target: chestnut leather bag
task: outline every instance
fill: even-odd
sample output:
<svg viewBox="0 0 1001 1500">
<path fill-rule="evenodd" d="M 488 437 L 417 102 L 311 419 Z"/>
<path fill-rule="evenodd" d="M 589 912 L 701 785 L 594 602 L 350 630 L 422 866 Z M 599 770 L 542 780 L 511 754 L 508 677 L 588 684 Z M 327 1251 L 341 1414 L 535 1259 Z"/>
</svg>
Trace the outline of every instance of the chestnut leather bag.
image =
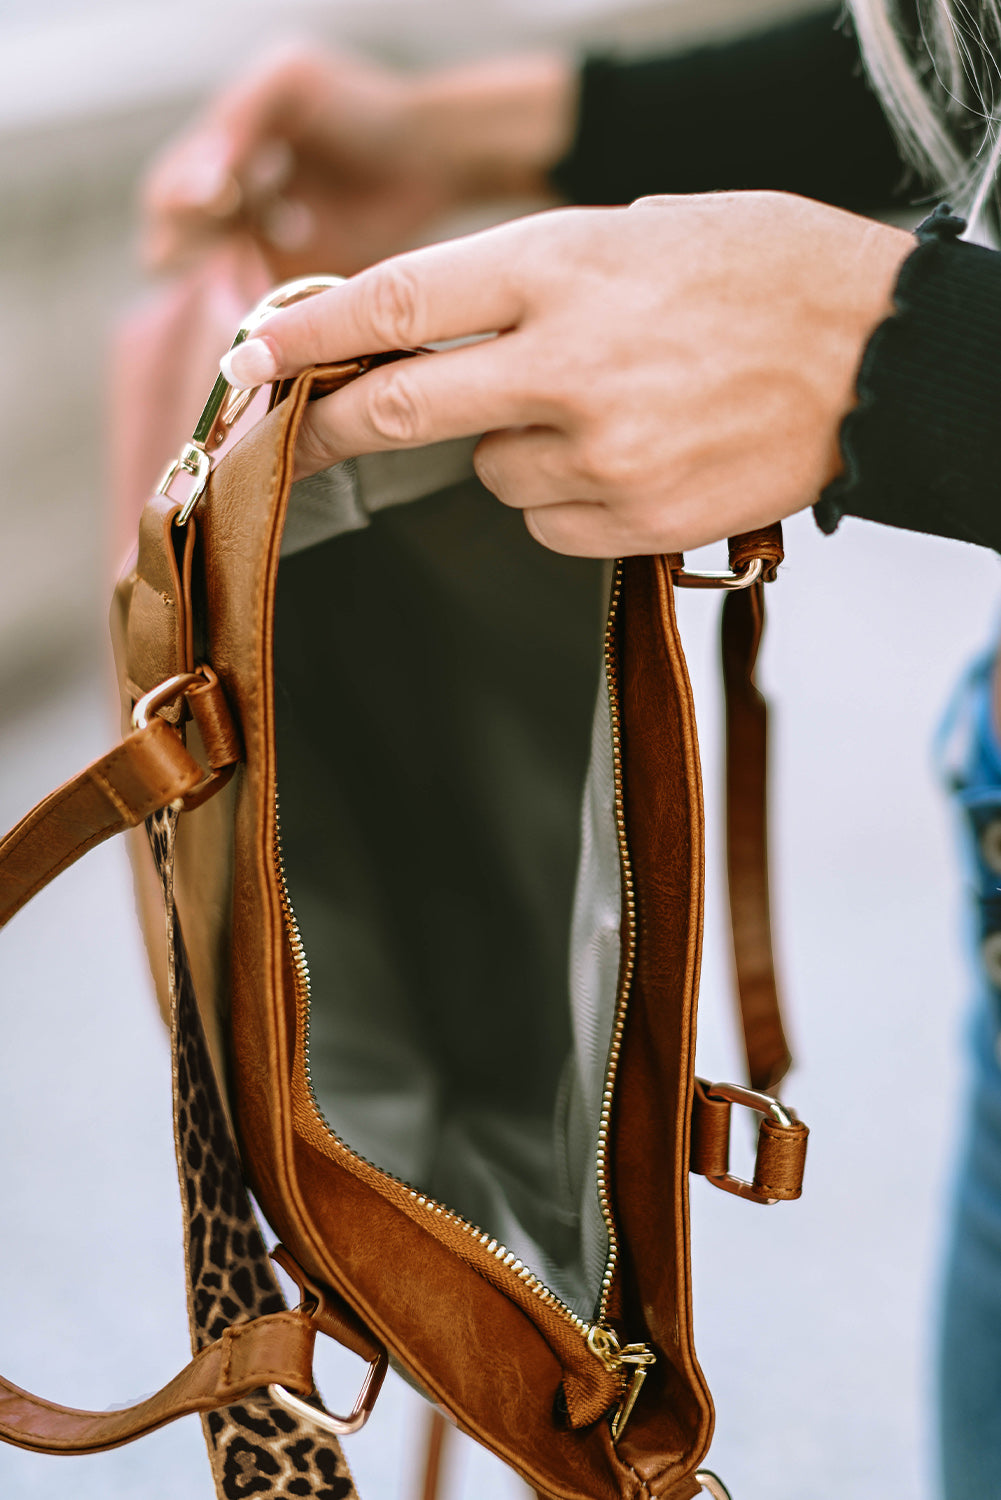
<svg viewBox="0 0 1001 1500">
<path fill-rule="evenodd" d="M 359 375 L 372 361 L 310 370 L 272 393 L 270 410 L 222 460 L 212 460 L 242 405 L 220 379 L 197 431 L 142 514 L 137 555 L 117 589 L 113 620 L 127 731 L 120 745 L 38 806 L 0 844 L 0 923 L 92 845 L 129 828 L 151 959 L 173 1026 L 176 1136 L 186 1240 L 193 1361 L 160 1392 L 130 1409 L 93 1414 L 55 1406 L 0 1379 L 0 1437 L 33 1450 L 77 1454 L 123 1444 L 184 1413 L 201 1413 L 219 1495 L 341 1500 L 355 1493 L 337 1440 L 366 1421 L 390 1358 L 456 1424 L 511 1465 L 545 1500 L 610 1500 L 726 1493 L 701 1467 L 714 1415 L 692 1342 L 688 1172 L 762 1203 L 799 1196 L 807 1130 L 769 1095 L 788 1067 L 772 972 L 764 846 L 764 706 L 751 680 L 762 626 L 762 585 L 782 560 L 778 530 L 737 540 L 721 581 L 687 575 L 681 557 L 628 558 L 612 567 L 548 554 L 471 477 L 468 445 L 360 460 L 300 487 L 290 481 L 296 436 L 307 401 Z M 728 707 L 731 912 L 751 1089 L 701 1083 L 693 1072 L 703 896 L 703 814 L 695 718 L 672 602 L 679 583 L 725 583 L 724 668 Z M 338 1338 L 366 1362 L 353 1411 L 329 1414 L 313 1388 L 312 1349 L 317 1330 Z M 761 1115 L 754 1183 L 729 1175 L 727 1142 L 734 1101 Z M 300 1285 L 301 1306 L 287 1309 L 248 1201 L 248 1184 L 282 1245 L 274 1257 Z"/>
</svg>

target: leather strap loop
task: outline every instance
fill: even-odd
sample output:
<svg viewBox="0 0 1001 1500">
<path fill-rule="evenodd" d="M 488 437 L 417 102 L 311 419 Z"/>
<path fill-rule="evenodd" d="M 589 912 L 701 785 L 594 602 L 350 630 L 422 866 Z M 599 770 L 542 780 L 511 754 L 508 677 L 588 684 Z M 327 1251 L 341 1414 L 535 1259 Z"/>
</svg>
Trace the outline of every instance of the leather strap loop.
<svg viewBox="0 0 1001 1500">
<path fill-rule="evenodd" d="M 187 703 L 200 734 L 207 762 L 212 771 L 221 772 L 242 759 L 242 747 L 237 729 L 217 679 L 212 673 L 211 679 L 190 689 L 186 695 Z"/>
<path fill-rule="evenodd" d="M 790 1201 L 801 1197 L 809 1131 L 801 1121 L 786 1118 L 784 1124 L 762 1112 L 759 1122 L 753 1180 L 748 1184 L 730 1175 L 729 1149 L 732 1101 L 715 1094 L 705 1080 L 696 1077 L 693 1099 L 690 1162 L 691 1171 L 712 1180 L 714 1184 L 760 1202 Z M 763 1109 L 768 1102 L 761 1098 L 754 1105 Z"/>
<path fill-rule="evenodd" d="M 284 1245 L 278 1245 L 271 1253 L 271 1259 L 283 1269 L 297 1285 L 304 1304 L 311 1303 L 309 1315 L 317 1329 L 370 1364 L 387 1356 L 385 1346 L 371 1332 L 349 1305 L 328 1287 L 321 1285 L 308 1276 Z"/>
<path fill-rule="evenodd" d="M 713 1098 L 708 1094 L 703 1079 L 696 1078 L 693 1099 L 690 1157 L 690 1168 L 693 1173 L 708 1177 L 724 1176 L 729 1170 L 729 1142 L 731 1107 L 729 1100 Z"/>
<path fill-rule="evenodd" d="M 126 1444 L 182 1416 L 211 1411 L 244 1399 L 273 1382 L 308 1398 L 313 1389 L 312 1362 L 316 1329 L 311 1319 L 300 1311 L 285 1311 L 231 1327 L 218 1340 L 202 1349 L 178 1375 L 154 1395 L 125 1410 L 91 1412 L 62 1407 L 30 1394 L 0 1377 L 0 1438 L 31 1451 L 58 1454 L 82 1454 L 102 1451 Z"/>
<path fill-rule="evenodd" d="M 778 568 L 784 559 L 784 550 L 781 526 L 776 523 L 769 526 L 751 531 L 730 539 L 728 545 L 729 566 L 735 572 L 742 572 L 754 559 L 761 559 L 764 566 L 762 577 L 767 582 L 774 581 Z"/>
<path fill-rule="evenodd" d="M 772 1199 L 793 1200 L 801 1197 L 809 1129 L 799 1120 L 788 1126 L 781 1126 L 767 1117 L 762 1119 L 759 1128 L 753 1185 L 757 1191 Z"/>
</svg>

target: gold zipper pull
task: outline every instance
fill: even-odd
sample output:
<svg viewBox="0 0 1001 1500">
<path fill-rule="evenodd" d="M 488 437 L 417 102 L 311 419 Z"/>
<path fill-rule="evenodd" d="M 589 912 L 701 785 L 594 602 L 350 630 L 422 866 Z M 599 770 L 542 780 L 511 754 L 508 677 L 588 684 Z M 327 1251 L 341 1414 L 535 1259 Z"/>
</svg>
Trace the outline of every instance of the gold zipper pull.
<svg viewBox="0 0 1001 1500">
<path fill-rule="evenodd" d="M 623 1347 L 620 1351 L 620 1358 L 623 1366 L 630 1366 L 632 1372 L 628 1379 L 624 1397 L 612 1419 L 611 1430 L 613 1442 L 617 1442 L 628 1422 L 650 1368 L 656 1363 L 656 1356 L 646 1344 L 634 1344 Z"/>
<path fill-rule="evenodd" d="M 595 1324 L 589 1331 L 587 1341 L 589 1347 L 607 1369 L 626 1382 L 623 1397 L 612 1418 L 611 1429 L 613 1441 L 617 1441 L 629 1420 L 649 1370 L 656 1362 L 656 1356 L 649 1346 L 641 1343 L 622 1346 L 614 1330 Z"/>
</svg>

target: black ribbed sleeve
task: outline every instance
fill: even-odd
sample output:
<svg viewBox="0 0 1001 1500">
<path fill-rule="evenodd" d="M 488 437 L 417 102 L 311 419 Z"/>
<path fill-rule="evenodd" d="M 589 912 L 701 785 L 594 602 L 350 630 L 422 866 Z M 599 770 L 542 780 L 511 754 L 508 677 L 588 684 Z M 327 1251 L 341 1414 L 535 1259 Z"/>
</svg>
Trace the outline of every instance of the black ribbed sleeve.
<svg viewBox="0 0 1001 1500">
<path fill-rule="evenodd" d="M 878 328 L 866 348 L 858 381 L 859 405 L 846 417 L 840 436 L 846 472 L 828 488 L 813 510 L 822 529 L 833 532 L 843 514 L 982 544 L 1001 551 L 1001 254 L 957 240 L 965 225 L 942 207 L 918 231 L 919 245 L 902 266 L 895 293 L 896 313 Z"/>
<path fill-rule="evenodd" d="M 837 10 L 825 12 L 720 45 L 635 62 L 595 58 L 584 63 L 576 138 L 569 153 L 552 174 L 555 187 L 573 202 L 617 205 L 647 194 L 762 188 L 793 191 L 846 208 L 875 209 L 889 204 L 901 191 L 905 173 L 884 115 L 863 77 L 856 41 L 837 27 Z"/>
</svg>

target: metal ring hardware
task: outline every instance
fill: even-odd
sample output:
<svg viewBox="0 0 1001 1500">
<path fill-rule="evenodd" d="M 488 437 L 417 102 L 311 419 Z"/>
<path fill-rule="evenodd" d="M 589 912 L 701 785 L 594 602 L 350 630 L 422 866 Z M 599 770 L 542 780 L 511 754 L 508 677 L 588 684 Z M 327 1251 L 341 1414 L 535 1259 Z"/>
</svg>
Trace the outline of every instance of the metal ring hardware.
<svg viewBox="0 0 1001 1500">
<path fill-rule="evenodd" d="M 131 719 L 133 729 L 138 731 L 146 728 L 151 720 L 162 708 L 167 707 L 192 688 L 212 684 L 217 680 L 210 667 L 201 666 L 194 672 L 177 674 L 169 678 L 137 700 L 133 707 Z"/>
<path fill-rule="evenodd" d="M 205 489 L 212 466 L 212 451 L 219 448 L 226 439 L 235 423 L 257 393 L 258 388 L 238 390 L 231 386 L 220 372 L 217 377 L 190 440 L 166 469 L 155 492 L 165 495 L 180 472 L 193 478 L 192 487 L 176 518 L 176 525 L 185 526 Z M 332 275 L 318 275 L 290 280 L 267 294 L 244 319 L 230 347 L 234 348 L 246 340 L 273 312 L 341 284 L 345 278 Z"/>
<path fill-rule="evenodd" d="M 694 1476 L 697 1482 L 701 1485 L 703 1490 L 715 1500 L 733 1500 L 730 1492 L 717 1475 L 710 1471 L 700 1469 Z"/>
<path fill-rule="evenodd" d="M 218 679 L 212 668 L 201 663 L 194 672 L 175 674 L 135 701 L 130 719 L 134 731 L 144 730 L 159 712 L 196 687 L 218 686 Z M 230 779 L 233 767 L 226 767 L 221 770 L 207 770 L 201 782 L 171 804 L 178 811 L 191 810 L 199 805 Z"/>
<path fill-rule="evenodd" d="M 267 1389 L 273 1400 L 292 1415 L 312 1423 L 322 1431 L 335 1436 L 347 1436 L 358 1432 L 365 1426 L 380 1392 L 388 1366 L 388 1353 L 384 1350 L 369 1364 L 365 1379 L 350 1415 L 343 1417 L 319 1410 L 278 1384 L 270 1384 Z"/>
<path fill-rule="evenodd" d="M 714 1083 L 706 1086 L 705 1093 L 711 1099 L 722 1100 L 748 1108 L 760 1114 L 770 1116 L 782 1129 L 792 1129 L 797 1124 L 795 1113 L 784 1106 L 773 1096 L 738 1085 L 727 1083 Z M 707 1180 L 720 1189 L 765 1206 L 773 1206 L 782 1200 L 767 1196 L 753 1184 L 728 1172 L 724 1174 L 707 1175 Z"/>
<path fill-rule="evenodd" d="M 741 590 L 749 587 L 762 577 L 765 565 L 764 559 L 758 557 L 752 559 L 739 571 L 732 570 L 712 571 L 688 570 L 682 566 L 673 570 L 673 580 L 677 587 L 704 589 L 710 588 L 731 591 Z"/>
</svg>

